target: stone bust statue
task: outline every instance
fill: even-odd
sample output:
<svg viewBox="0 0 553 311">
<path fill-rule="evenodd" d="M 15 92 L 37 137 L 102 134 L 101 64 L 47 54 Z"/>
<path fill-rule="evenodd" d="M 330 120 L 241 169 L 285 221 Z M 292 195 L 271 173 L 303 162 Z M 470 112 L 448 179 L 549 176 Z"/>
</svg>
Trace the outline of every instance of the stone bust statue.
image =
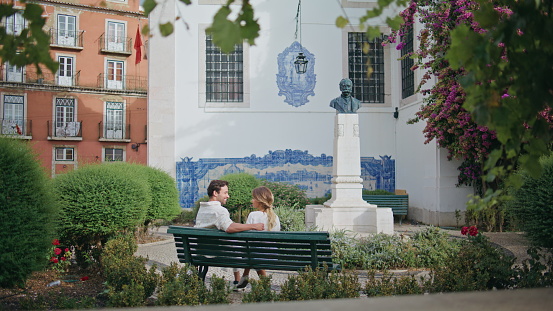
<svg viewBox="0 0 553 311">
<path fill-rule="evenodd" d="M 340 81 L 339 85 L 342 95 L 334 99 L 330 102 L 330 106 L 335 109 L 336 109 L 337 113 L 355 113 L 360 107 L 360 100 L 356 99 L 351 96 L 353 83 L 350 79 L 345 78 Z"/>
</svg>

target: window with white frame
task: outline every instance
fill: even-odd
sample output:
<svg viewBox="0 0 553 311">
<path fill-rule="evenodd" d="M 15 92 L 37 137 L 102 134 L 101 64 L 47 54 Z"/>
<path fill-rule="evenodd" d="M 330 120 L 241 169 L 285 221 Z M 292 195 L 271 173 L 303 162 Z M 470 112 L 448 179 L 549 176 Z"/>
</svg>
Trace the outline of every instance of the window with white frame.
<svg viewBox="0 0 553 311">
<path fill-rule="evenodd" d="M 122 148 L 105 147 L 104 150 L 104 158 L 103 156 L 104 161 L 109 162 L 120 161 L 124 161 L 125 159 L 125 150 Z"/>
<path fill-rule="evenodd" d="M 12 65 L 8 62 L 5 63 L 6 73 L 6 81 L 13 82 L 24 82 L 24 67 L 20 67 L 15 65 Z"/>
<path fill-rule="evenodd" d="M 125 70 L 123 61 L 113 60 L 107 60 L 106 77 L 106 88 L 111 89 L 120 89 L 118 90 L 124 89 L 124 70 Z"/>
<path fill-rule="evenodd" d="M 382 45 L 383 37 L 375 38 L 369 42 L 364 32 L 348 32 L 348 77 L 353 83 L 353 90 L 352 95 L 363 103 L 385 103 L 385 72 L 384 49 Z M 369 81 L 367 78 L 367 63 L 368 59 L 373 70 Z M 364 47 L 367 43 L 370 46 L 368 55 L 364 53 Z"/>
<path fill-rule="evenodd" d="M 58 85 L 65 86 L 73 86 L 74 84 L 73 74 L 74 68 L 74 58 L 69 56 L 58 56 L 59 67 L 58 74 Z"/>
<path fill-rule="evenodd" d="M 58 45 L 69 46 L 76 46 L 77 40 L 76 17 L 71 15 L 59 14 L 57 21 L 57 28 L 56 39 Z"/>
<path fill-rule="evenodd" d="M 121 52 L 125 52 L 126 32 L 125 27 L 125 23 L 121 22 L 111 21 L 107 21 L 107 34 L 105 39 L 106 47 L 108 51 Z"/>
<path fill-rule="evenodd" d="M 76 107 L 74 98 L 55 98 L 55 112 L 54 135 L 57 137 L 75 137 L 79 135 L 80 127 L 80 122 L 76 122 Z"/>
<path fill-rule="evenodd" d="M 229 54 L 222 53 L 220 49 L 213 44 L 211 36 L 206 35 L 206 59 L 205 63 L 206 67 L 206 101 L 211 102 L 244 102 L 244 83 L 243 60 L 243 45 L 235 45 L 235 50 Z"/>
<path fill-rule="evenodd" d="M 105 127 L 104 125 L 105 133 L 105 138 L 110 139 L 125 139 L 124 112 L 124 103 L 120 102 L 106 102 L 105 115 Z"/>
<path fill-rule="evenodd" d="M 5 135 L 24 135 L 26 132 L 25 125 L 25 99 L 23 95 L 3 95 L 2 100 L 2 124 L 1 133 Z"/>
<path fill-rule="evenodd" d="M 11 35 L 17 36 L 21 34 L 22 30 L 26 29 L 26 22 L 23 16 L 23 12 L 21 11 L 17 11 L 17 12 L 5 18 L 5 26 L 6 34 Z"/>
<path fill-rule="evenodd" d="M 55 147 L 55 161 L 74 161 L 75 158 L 74 153 L 75 152 L 74 148 L 70 147 Z"/>
<path fill-rule="evenodd" d="M 414 64 L 414 60 L 408 56 L 413 52 L 413 42 L 414 38 L 413 27 L 411 26 L 406 33 L 402 36 L 401 41 L 404 45 L 401 50 L 401 57 L 402 55 L 401 64 L 402 90 L 402 99 L 406 98 L 414 94 L 415 87 L 414 84 L 414 72 L 412 68 Z"/>
</svg>

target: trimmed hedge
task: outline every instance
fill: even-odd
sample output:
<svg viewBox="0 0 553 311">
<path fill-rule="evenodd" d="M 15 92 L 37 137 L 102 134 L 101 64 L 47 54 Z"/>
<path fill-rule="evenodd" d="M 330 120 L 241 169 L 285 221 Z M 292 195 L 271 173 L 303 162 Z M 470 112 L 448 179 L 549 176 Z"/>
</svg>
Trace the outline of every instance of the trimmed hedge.
<svg viewBox="0 0 553 311">
<path fill-rule="evenodd" d="M 553 248 L 553 155 L 546 158 L 541 159 L 543 170 L 541 177 L 537 178 L 533 178 L 522 171 L 523 185 L 517 190 L 513 191 L 513 200 L 509 205 L 509 209 L 517 219 L 522 230 L 525 231 L 528 237 L 535 245 L 549 248 Z"/>
<path fill-rule="evenodd" d="M 279 182 L 273 182 L 265 180 L 261 181 L 261 185 L 265 186 L 271 190 L 274 196 L 274 206 L 283 207 L 290 207 L 298 209 L 304 209 L 310 202 L 304 190 L 301 189 L 296 185 Z"/>
<path fill-rule="evenodd" d="M 150 186 L 145 178 L 140 178 L 137 170 L 132 170 L 127 166 L 114 163 L 108 163 L 97 165 L 89 165 L 59 176 L 54 179 L 55 192 L 62 210 L 60 221 L 60 228 L 61 238 L 66 242 L 77 247 L 77 259 L 81 259 L 82 252 L 88 252 L 93 248 L 98 249 L 111 237 L 123 230 L 135 230 L 139 224 L 143 223 L 152 200 Z"/>
<path fill-rule="evenodd" d="M 2 176 L 0 180 L 0 229 L 0 244 L 2 248 L 0 252 L 0 287 L 11 287 L 17 285 L 23 285 L 30 274 L 34 271 L 42 269 L 48 262 L 47 258 L 50 250 L 54 232 L 53 219 L 58 212 L 51 195 L 50 182 L 34 153 L 27 143 L 18 140 L 0 137 L 0 169 Z"/>
</svg>

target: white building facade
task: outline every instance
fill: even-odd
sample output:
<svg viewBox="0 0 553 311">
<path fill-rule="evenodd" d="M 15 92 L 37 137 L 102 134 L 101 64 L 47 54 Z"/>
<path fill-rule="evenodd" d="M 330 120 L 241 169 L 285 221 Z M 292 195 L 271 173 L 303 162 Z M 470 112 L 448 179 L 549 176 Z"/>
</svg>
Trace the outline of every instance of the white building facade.
<svg viewBox="0 0 553 311">
<path fill-rule="evenodd" d="M 340 96 L 339 83 L 342 78 L 350 78 L 354 83 L 354 95 L 363 105 L 358 111 L 363 185 L 365 189 L 405 189 L 409 195 L 409 218 L 424 223 L 445 226 L 456 225 L 455 211 L 465 211 L 465 202 L 472 189 L 456 187 L 458 163 L 447 161 L 447 151 L 436 146 L 435 142 L 424 145 L 423 123 L 407 124 L 422 105 L 422 95 L 414 93 L 422 73 L 409 71 L 411 64 L 398 60 L 403 52 L 394 45 L 382 46 L 379 41 L 370 42 L 371 51 L 367 57 L 362 51 L 366 39 L 358 24 L 359 19 L 376 1 L 350 0 L 303 0 L 298 20 L 298 0 L 251 0 L 261 31 L 254 47 L 245 43 L 229 55 L 221 54 L 204 32 L 224 0 L 197 0 L 187 6 L 178 1 L 168 0 L 156 8 L 149 18 L 152 31 L 149 47 L 148 161 L 150 166 L 162 168 L 176 178 L 183 208 L 191 207 L 194 201 L 205 195 L 208 182 L 232 172 L 245 172 L 270 180 L 298 184 L 312 197 L 322 196 L 329 191 L 331 184 L 335 110 L 329 106 L 331 100 Z M 300 51 L 308 60 L 307 73 L 297 75 L 292 64 Z M 170 21 L 175 25 L 175 32 L 165 38 L 156 33 L 157 25 Z M 334 21 L 345 11 L 352 24 L 343 29 L 337 28 Z M 365 71 L 366 57 L 370 58 L 375 72 L 367 82 Z M 385 35 L 391 31 L 382 25 Z M 241 7 L 233 5 L 234 13 Z M 415 35 L 413 45 L 418 45 Z"/>
</svg>

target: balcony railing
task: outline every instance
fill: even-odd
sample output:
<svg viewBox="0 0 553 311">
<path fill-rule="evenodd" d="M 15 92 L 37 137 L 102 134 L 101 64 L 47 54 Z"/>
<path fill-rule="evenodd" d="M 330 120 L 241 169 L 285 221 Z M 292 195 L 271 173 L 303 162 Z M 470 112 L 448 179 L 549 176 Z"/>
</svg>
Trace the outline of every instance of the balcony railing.
<svg viewBox="0 0 553 311">
<path fill-rule="evenodd" d="M 75 31 L 52 28 L 50 31 L 51 45 L 63 47 L 83 48 L 83 40 L 84 30 L 73 30 Z"/>
<path fill-rule="evenodd" d="M 130 90 L 147 91 L 147 79 L 144 77 L 126 75 L 120 76 L 109 75 L 103 74 L 99 74 L 98 79 L 98 87 L 103 88 L 117 90 Z"/>
<path fill-rule="evenodd" d="M 0 132 L 1 135 L 8 135 L 16 137 L 32 136 L 32 120 L 22 119 L 18 120 L 4 119 L 0 119 L 1 123 Z"/>
<path fill-rule="evenodd" d="M 100 37 L 99 41 L 100 47 L 100 51 L 106 53 L 110 53 L 125 54 L 130 55 L 132 52 L 132 37 L 113 36 L 107 35 L 104 33 Z"/>
<path fill-rule="evenodd" d="M 15 71 L 12 66 L 9 71 L 6 65 L 0 66 L 0 81 L 4 82 L 27 83 L 42 85 L 67 86 L 99 88 L 113 90 L 140 91 L 147 91 L 147 77 L 126 75 L 114 78 L 109 75 L 101 74 L 98 75 L 96 82 L 92 81 L 89 83 L 83 83 L 80 78 L 81 71 L 78 71 L 71 76 L 60 76 L 59 73 L 53 74 L 45 70 L 39 74 L 36 69 L 30 66 Z"/>
<path fill-rule="evenodd" d="M 78 122 L 65 122 L 47 121 L 48 136 L 54 138 L 82 138 L 82 121 Z"/>
<path fill-rule="evenodd" d="M 110 123 L 99 122 L 98 126 L 99 132 L 99 140 L 122 141 L 130 141 L 130 131 L 131 125 L 129 124 L 124 125 L 120 123 L 116 123 L 108 122 Z"/>
</svg>

